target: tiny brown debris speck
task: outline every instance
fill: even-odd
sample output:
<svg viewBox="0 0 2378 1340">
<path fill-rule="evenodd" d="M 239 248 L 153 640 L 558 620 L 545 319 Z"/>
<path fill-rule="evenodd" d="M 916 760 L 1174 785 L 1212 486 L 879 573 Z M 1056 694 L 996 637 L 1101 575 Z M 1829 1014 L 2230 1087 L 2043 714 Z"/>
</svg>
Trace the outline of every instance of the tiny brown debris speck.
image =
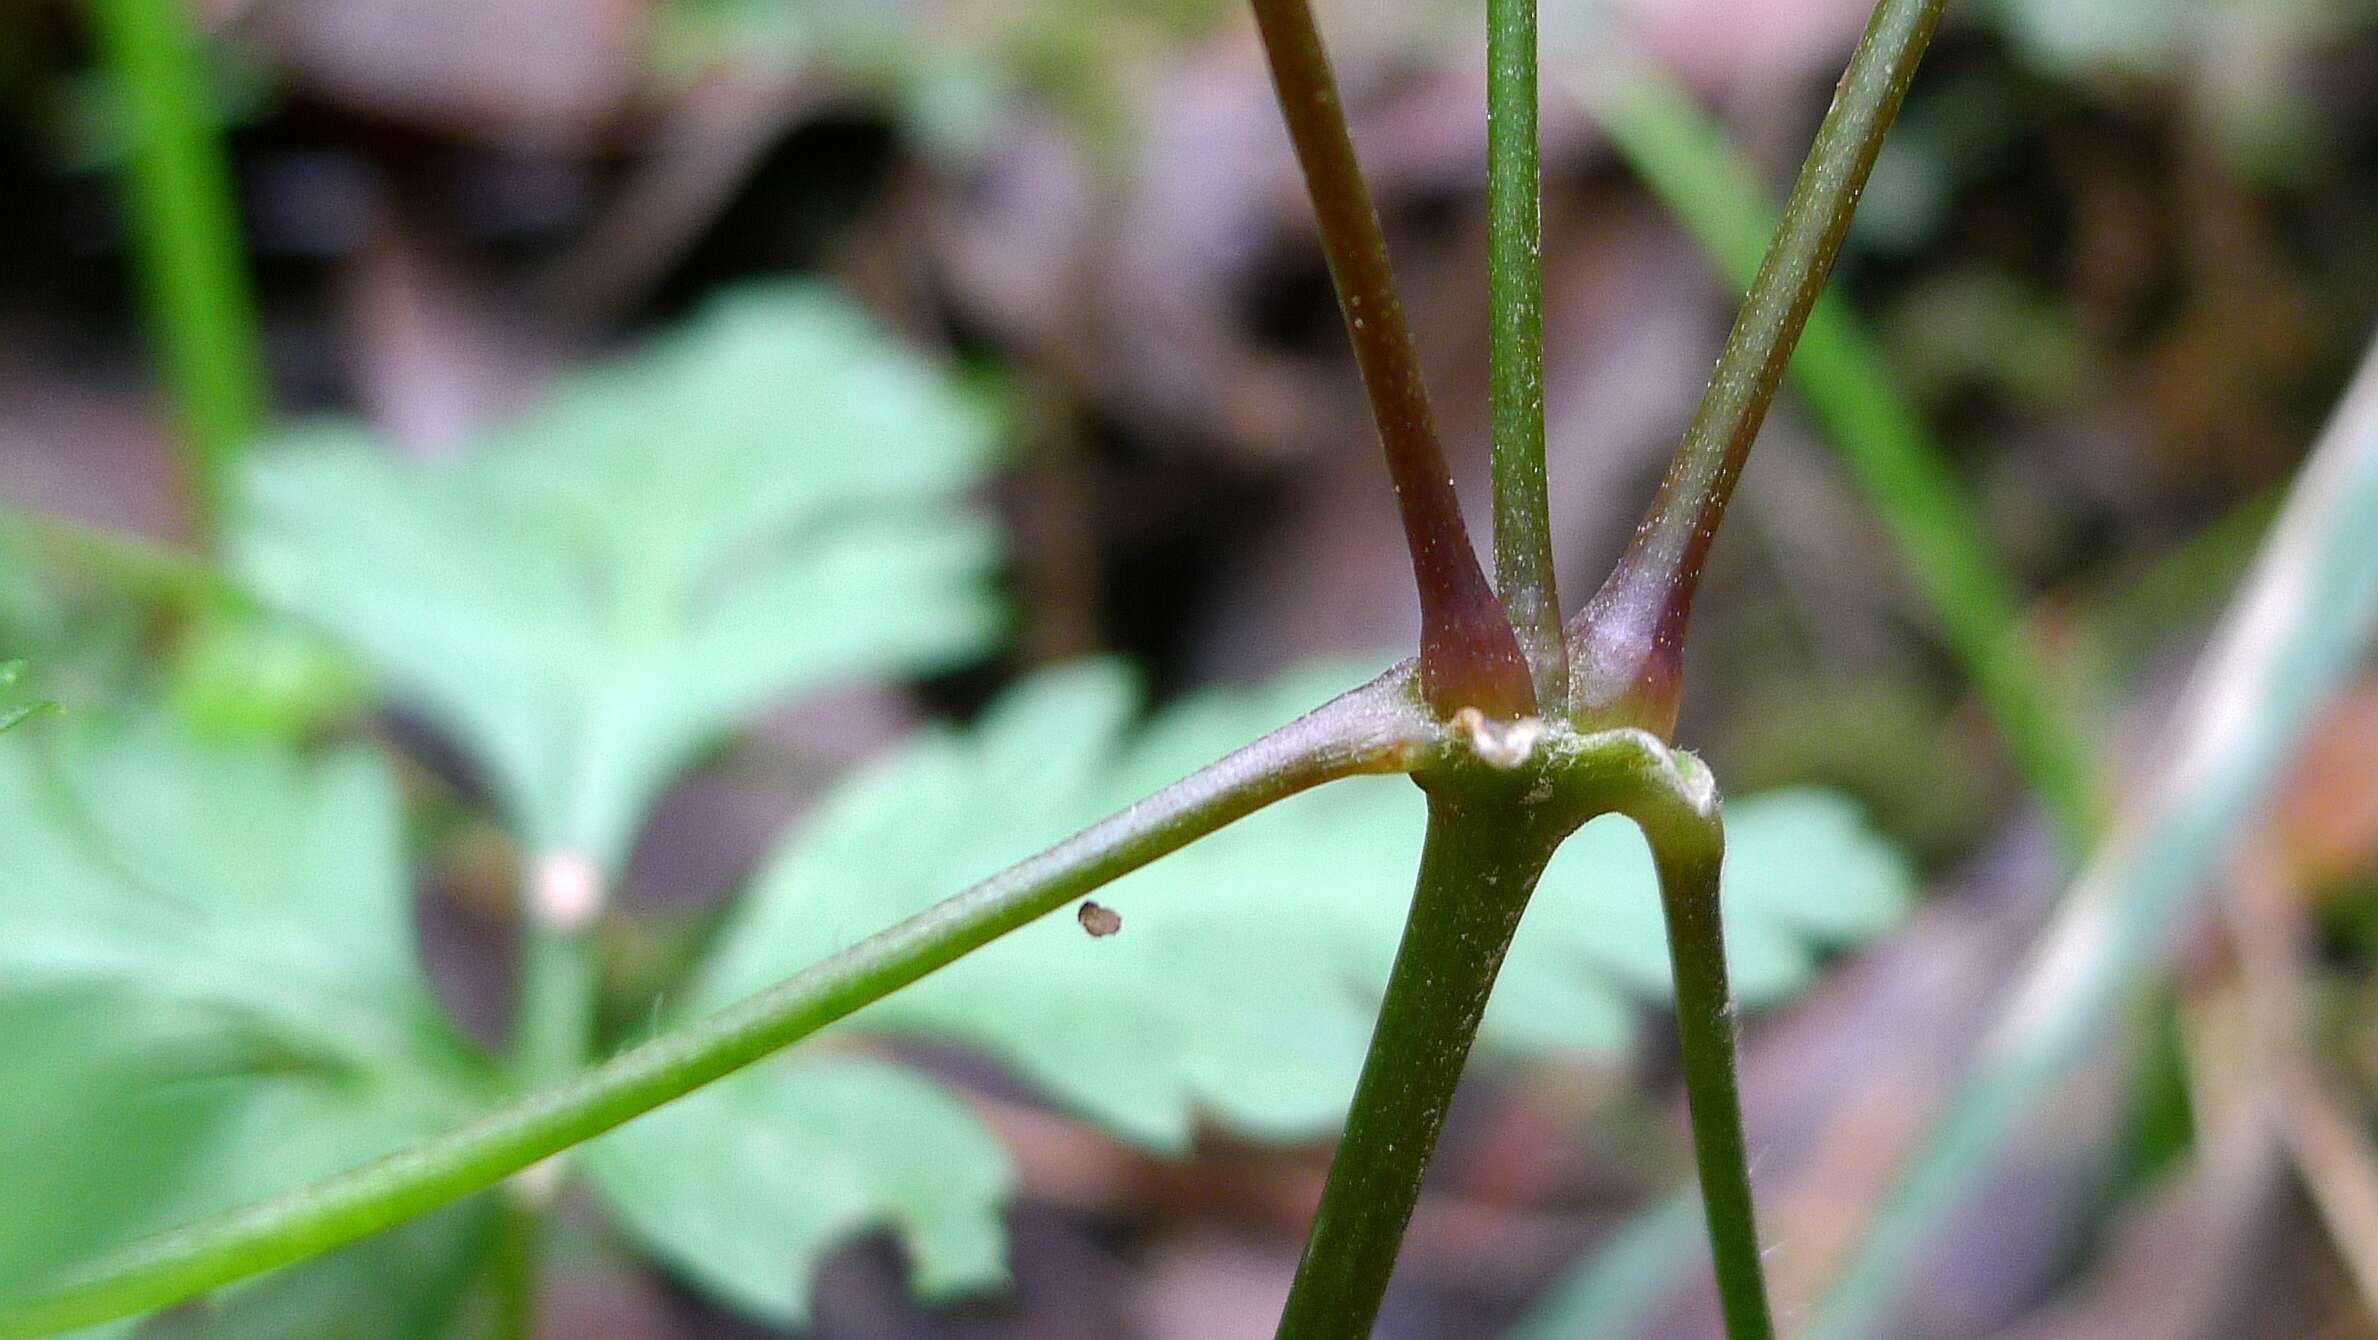
<svg viewBox="0 0 2378 1340">
<path fill-rule="evenodd" d="M 1113 935 L 1122 928 L 1122 919 L 1119 913 L 1095 901 L 1085 901 L 1078 910 L 1077 918 L 1083 930 L 1094 938 L 1102 938 Z"/>
</svg>

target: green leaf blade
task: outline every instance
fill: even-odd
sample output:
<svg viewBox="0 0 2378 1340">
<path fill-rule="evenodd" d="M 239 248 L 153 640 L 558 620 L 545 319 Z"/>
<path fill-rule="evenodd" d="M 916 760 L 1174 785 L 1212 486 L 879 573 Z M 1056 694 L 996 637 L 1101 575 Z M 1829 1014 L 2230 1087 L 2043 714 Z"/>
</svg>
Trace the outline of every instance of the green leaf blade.
<svg viewBox="0 0 2378 1340">
<path fill-rule="evenodd" d="M 908 1252 L 916 1290 L 929 1297 L 956 1297 L 1005 1284 L 1007 1277 L 1000 1209 L 1014 1189 L 1005 1150 L 961 1102 L 933 1082 L 895 1067 L 859 1058 L 798 1056 L 774 1059 L 640 1118 L 589 1147 L 589 1171 L 608 1208 L 638 1241 L 700 1285 L 755 1317 L 790 1327 L 808 1322 L 808 1279 L 825 1253 L 866 1228 L 892 1227 Z"/>
<path fill-rule="evenodd" d="M 55 704 L 38 702 L 13 706 L 0 706 L 0 732 L 4 732 L 47 711 L 55 710 Z M 0 661 L 0 694 L 9 693 L 22 678 L 27 667 L 22 659 Z"/>
<path fill-rule="evenodd" d="M 356 750 L 308 759 L 275 749 L 201 744 L 165 721 L 89 713 L 62 723 L 59 731 L 0 740 L 0 841 L 11 871 L 0 890 L 0 1066 L 42 1081 L 0 1088 L 0 1204 L 55 1206 L 18 1234 L 0 1230 L 0 1285 L 19 1284 L 75 1256 L 323 1176 L 466 1119 L 491 1096 L 486 1067 L 439 1008 L 414 956 L 391 780 L 375 758 Z"/>
<path fill-rule="evenodd" d="M 641 357 L 578 375 L 529 413 L 449 462 L 402 461 L 352 429 L 296 434 L 254 468 L 236 554 L 241 571 L 266 600 L 327 630 L 460 741 L 486 768 L 532 846 L 582 852 L 615 869 L 657 793 L 704 747 L 771 703 L 845 679 L 939 669 L 994 645 L 1006 619 L 990 582 L 1001 552 L 997 533 L 968 499 L 997 458 L 994 427 L 945 373 L 895 343 L 846 304 L 813 285 L 763 285 L 728 297 Z"/>
<path fill-rule="evenodd" d="M 953 1042 L 996 1058 L 1055 1102 L 1147 1150 L 1184 1154 L 1205 1122 L 1247 1137 L 1285 1142 L 1323 1137 L 1344 1117 L 1402 927 L 1422 797 L 1403 778 L 1352 778 L 1283 802 L 1111 886 L 1097 897 L 1123 917 L 1119 933 L 1093 938 L 1067 916 L 1038 921 L 853 1016 L 844 1035 Z M 1201 694 L 1147 718 L 1136 679 L 1113 661 L 1049 669 L 1017 686 L 969 730 L 935 729 L 845 782 L 789 841 L 727 927 L 681 1008 L 692 1013 L 720 1007 L 1120 805 L 1361 677 L 1353 667 L 1314 667 L 1253 690 Z M 1549 873 L 1512 950 L 1481 1037 L 1505 1061 L 1625 1050 L 1633 1040 L 1637 1001 L 1666 994 L 1669 971 L 1656 879 L 1641 835 L 1616 816 L 1589 825 Z M 1809 981 L 1823 946 L 1853 944 L 1891 925 L 1912 883 L 1904 863 L 1836 797 L 1788 791 L 1730 805 L 1729 916 L 1749 924 L 1736 964 L 1758 999 L 1771 1002 Z"/>
</svg>

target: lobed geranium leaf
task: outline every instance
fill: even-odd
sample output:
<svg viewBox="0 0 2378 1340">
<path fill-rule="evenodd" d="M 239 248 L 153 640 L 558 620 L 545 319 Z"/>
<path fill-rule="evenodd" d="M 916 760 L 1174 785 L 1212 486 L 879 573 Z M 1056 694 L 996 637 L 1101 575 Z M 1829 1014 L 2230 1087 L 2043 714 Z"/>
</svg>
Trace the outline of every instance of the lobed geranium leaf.
<svg viewBox="0 0 2378 1340">
<path fill-rule="evenodd" d="M 536 409 L 447 462 L 402 459 L 353 428 L 318 428 L 259 455 L 234 541 L 238 567 L 261 597 L 324 628 L 458 739 L 483 764 L 530 844 L 618 864 L 657 793 L 698 750 L 772 702 L 844 678 L 936 668 L 985 648 L 1003 623 L 989 580 L 999 549 L 993 527 L 965 498 L 994 460 L 993 430 L 947 377 L 820 287 L 776 284 L 733 295 L 639 358 L 572 378 Z"/>
<path fill-rule="evenodd" d="M 721 1298 L 762 1319 L 793 1326 L 808 1320 L 808 1280 L 820 1257 L 861 1229 L 892 1227 L 909 1253 L 915 1289 L 930 1298 L 972 1292 L 1007 1280 L 1000 1211 L 1013 1188 L 1000 1144 L 952 1093 L 920 1075 L 866 1058 L 793 1054 L 771 1060 L 651 1113 L 589 1147 L 589 1171 L 610 1212 L 654 1254 Z"/>
<path fill-rule="evenodd" d="M 1403 921 L 1420 838 L 1421 797 L 1406 780 L 1385 778 L 1338 783 L 1281 804 L 1123 880 L 1097 896 L 1123 918 L 1119 933 L 1093 938 L 1069 916 L 1038 922 L 855 1015 L 844 1032 L 960 1043 L 996 1056 L 1056 1100 L 1132 1141 L 1163 1152 L 1186 1149 L 1201 1118 L 1261 1139 L 1318 1138 L 1342 1120 Z M 717 1008 L 815 961 L 1164 784 L 1359 678 L 1342 670 L 1306 670 L 1258 691 L 1201 695 L 1141 722 L 1142 694 L 1127 669 L 1102 661 L 1046 672 L 1007 695 L 975 729 L 932 731 L 845 784 L 785 846 L 737 914 L 679 1010 Z M 1669 975 L 1653 870 L 1641 839 L 1622 818 L 1590 824 L 1556 860 L 1516 942 L 1481 1033 L 1487 1051 L 1510 1057 L 1619 1050 L 1631 1042 L 1637 1001 L 1665 993 Z M 1787 791 L 1729 803 L 1728 928 L 1744 998 L 1772 1002 L 1807 982 L 1822 949 L 1879 934 L 1905 905 L 1909 872 L 1839 798 Z M 781 1178 L 756 1197 L 709 1196 L 701 1229 L 778 1290 L 793 1288 L 817 1250 L 809 1228 L 782 1223 L 786 1201 L 834 1201 L 815 1185 Z M 746 1144 L 813 1139 L 809 1115 L 745 1116 L 782 1132 L 724 1135 L 727 1099 L 696 1097 L 717 1109 L 670 1132 L 657 1122 L 640 1134 L 642 1157 L 686 1183 L 729 1186 L 750 1175 Z M 943 1132 L 935 1164 L 941 1176 L 988 1193 L 1005 1175 L 996 1147 Z M 918 1080 L 907 1092 L 877 1091 L 866 1126 L 906 1131 L 937 1098 Z M 689 1264 L 701 1252 L 679 1249 L 692 1277 L 769 1316 L 798 1316 L 782 1291 L 759 1300 Z M 949 1231 L 974 1244 L 982 1202 L 967 1201 Z M 650 1189 L 610 1183 L 614 1203 L 629 1216 Z M 772 1082 L 786 1101 L 806 1083 L 796 1065 Z M 849 1154 L 830 1176 L 866 1167 Z M 908 1220 L 912 1242 L 933 1233 Z"/>
<path fill-rule="evenodd" d="M 19 1280 L 113 1242 L 175 1225 L 342 1168 L 459 1123 L 493 1094 L 489 1070 L 442 1013 L 416 963 L 392 779 L 374 756 L 358 750 L 309 759 L 276 749 L 201 745 L 167 722 L 94 713 L 0 738 L 0 850 L 7 854 L 0 918 L 0 1071 L 37 1080 L 0 1086 L 0 1204 L 41 1210 L 0 1216 L 0 1282 Z"/>
</svg>

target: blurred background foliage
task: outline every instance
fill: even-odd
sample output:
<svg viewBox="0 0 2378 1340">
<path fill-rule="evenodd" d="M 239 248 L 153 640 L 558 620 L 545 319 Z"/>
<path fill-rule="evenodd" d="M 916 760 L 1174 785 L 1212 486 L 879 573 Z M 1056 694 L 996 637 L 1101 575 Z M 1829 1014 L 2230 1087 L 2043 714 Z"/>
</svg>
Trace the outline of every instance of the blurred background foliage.
<svg viewBox="0 0 2378 1340">
<path fill-rule="evenodd" d="M 23 1270 L 437 1130 L 501 1092 L 522 883 L 555 850 L 587 853 L 619 889 L 598 930 L 599 1047 L 636 1038 L 808 961 L 1290 715 L 1409 641 L 1415 615 L 1357 387 L 1246 15 L 1218 0 L 202 0 L 203 67 L 185 103 L 143 101 L 84 4 L 28 0 L 0 25 L 0 662 L 0 724 L 57 701 L 0 739 L 0 1055 L 23 1082 L 0 1105 L 0 1205 L 61 1207 L 0 1225 L 0 1270 Z M 1810 1313 L 2116 804 L 2173 766 L 2165 719 L 2378 316 L 2378 16 L 2358 0 L 1968 0 L 1953 11 L 1873 181 L 1836 288 L 1713 561 L 1681 732 L 1737 798 L 1729 894 L 1747 997 L 1750 1116 L 1785 1314 Z M 592 1146 L 545 1235 L 540 1334 L 1193 1337 L 1269 1334 L 1398 920 L 1417 806 L 1388 782 L 1317 795 L 1117 888 L 1118 937 L 1046 924 L 779 1061 Z M 2149 990 L 2125 989 L 2109 1045 L 2041 1101 L 1950 1228 L 1911 1265 L 1907 1335 L 2370 1335 L 2378 1202 L 2378 691 L 2348 672 L 2233 863 Z M 1738 276 L 1866 12 L 1862 0 L 1544 0 L 1548 387 L 1558 561 L 1573 604 L 1615 555 L 1708 369 Z M 1596 828 L 1547 880 L 1413 1232 L 1381 1334 L 1710 1335 L 1664 1030 L 1637 1027 L 1665 989 L 1639 843 Z M 1474 7 L 1320 0 L 1467 496 L 1485 502 L 1483 18 Z M 508 1229 L 493 1196 L 148 1327 L 154 1334 L 472 1336 L 501 1324 Z M 143 216 L 120 189 L 163 121 L 223 145 L 253 329 L 222 305 L 177 333 L 142 302 Z M 158 358 L 271 405 L 271 428 L 234 431 L 215 517 L 181 445 L 209 433 Z"/>
</svg>

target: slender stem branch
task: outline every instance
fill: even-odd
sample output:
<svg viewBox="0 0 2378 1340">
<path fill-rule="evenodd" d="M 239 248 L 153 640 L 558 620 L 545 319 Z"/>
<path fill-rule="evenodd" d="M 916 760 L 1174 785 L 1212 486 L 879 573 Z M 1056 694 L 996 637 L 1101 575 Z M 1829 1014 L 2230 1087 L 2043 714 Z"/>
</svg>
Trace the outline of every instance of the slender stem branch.
<svg viewBox="0 0 2378 1340">
<path fill-rule="evenodd" d="M 606 877 L 592 858 L 575 850 L 558 850 L 539 856 L 531 870 L 522 904 L 520 962 L 510 1060 L 516 1091 L 530 1094 L 563 1082 L 584 1067 L 592 1053 L 600 968 L 596 929 L 606 898 Z M 556 1154 L 515 1177 L 506 1188 L 504 1262 L 507 1306 L 533 1307 L 543 1242 L 534 1222 L 558 1198 L 567 1170 L 567 1154 Z M 512 1221 L 529 1219 L 526 1229 Z"/>
<path fill-rule="evenodd" d="M 1686 621 L 1708 549 L 1809 313 L 1826 282 L 1868 176 L 1947 0 L 1881 0 L 1853 55 L 1705 393 L 1646 517 L 1619 565 L 1571 626 L 1572 705 L 1581 723 L 1633 724 L 1666 736 L 1674 727 Z"/>
<path fill-rule="evenodd" d="M 1789 371 L 1803 398 L 1861 484 L 2008 747 L 2010 756 L 2076 858 L 2085 854 L 2099 824 L 2098 779 L 2088 735 L 2056 700 L 2040 639 L 2026 626 L 2018 586 L 1993 554 L 1973 501 L 1916 408 L 1896 386 L 1878 341 L 1837 294 L 1813 307 Z M 1722 127 L 1672 79 L 1647 68 L 1625 71 L 1591 98 L 1613 144 L 1738 285 L 1752 281 L 1774 228 L 1775 211 L 1753 168 L 1730 144 Z"/>
<path fill-rule="evenodd" d="M 1306 0 L 1253 0 L 1253 7 L 1286 125 L 1306 180 L 1324 249 L 1386 456 L 1411 556 L 1422 614 L 1419 666 L 1424 696 L 1443 718 L 1468 705 L 1504 719 L 1535 712 L 1537 701 L 1525 659 L 1473 550 L 1433 419 L 1413 342 L 1405 320 L 1378 219 L 1351 143 L 1334 75 Z"/>
<path fill-rule="evenodd" d="M 151 1310 L 342 1245 L 480 1189 L 741 1068 L 900 988 L 1090 891 L 1280 799 L 1339 777 L 1407 771 L 1442 734 L 1417 704 L 1410 664 L 1340 698 L 1081 833 L 726 1010 L 663 1035 L 601 1064 L 574 1081 L 517 1102 L 464 1127 L 341 1175 L 124 1247 L 0 1305 L 0 1340 L 18 1340 Z"/>
<path fill-rule="evenodd" d="M 562 850 L 539 856 L 531 872 L 522 914 L 521 972 L 512 1040 L 514 1073 L 524 1089 L 545 1088 L 581 1069 L 590 1053 L 597 975 L 593 932 L 604 903 L 604 876 L 589 856 Z"/>
<path fill-rule="evenodd" d="M 200 534 L 212 534 L 229 500 L 230 476 L 244 445 L 259 426 L 268 400 L 254 305 L 245 269 L 230 169 L 215 128 L 199 39 L 180 0 L 92 0 L 91 13 L 98 41 L 123 106 L 130 135 L 126 191 L 149 315 L 186 447 L 185 481 Z"/>
<path fill-rule="evenodd" d="M 1546 462 L 1542 296 L 1542 243 L 1537 24 L 1537 0 L 1488 0 L 1488 181 L 1491 404 L 1496 580 L 1506 613 L 1529 663 L 1539 701 L 1566 701 L 1568 673 L 1550 530 Z"/>
<path fill-rule="evenodd" d="M 1475 1038 L 1492 986 L 1533 889 L 1561 836 L 1570 830 L 1514 806 L 1468 809 L 1445 793 L 1431 791 L 1427 835 L 1410 913 L 1351 1108 L 1279 1327 L 1282 1340 L 1357 1340 L 1370 1334 L 1445 1116 Z"/>
<path fill-rule="evenodd" d="M 1730 1340 L 1767 1340 L 1774 1334 L 1764 1281 L 1736 1075 L 1736 1020 L 1727 974 L 1719 893 L 1724 844 L 1715 787 L 1701 784 L 1686 793 L 1648 788 L 1623 809 L 1635 819 L 1650 845 L 1660 884 L 1674 978 L 1680 1046 L 1699 1179 L 1722 1310 Z M 1692 776 L 1705 783 L 1706 771 Z"/>
</svg>

